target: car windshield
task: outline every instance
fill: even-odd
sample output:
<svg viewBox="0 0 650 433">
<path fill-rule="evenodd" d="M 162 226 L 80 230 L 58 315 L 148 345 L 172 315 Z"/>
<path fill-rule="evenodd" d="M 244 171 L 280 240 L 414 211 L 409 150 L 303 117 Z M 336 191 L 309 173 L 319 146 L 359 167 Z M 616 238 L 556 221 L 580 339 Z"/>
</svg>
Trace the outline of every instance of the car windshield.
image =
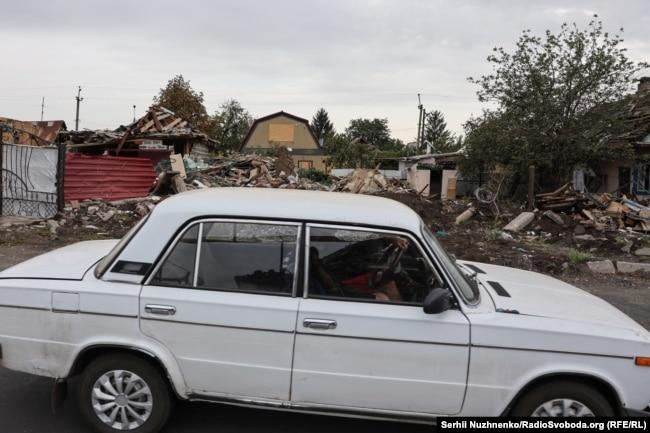
<svg viewBox="0 0 650 433">
<path fill-rule="evenodd" d="M 426 225 L 422 224 L 422 231 L 426 242 L 431 249 L 457 284 L 463 296 L 469 304 L 476 304 L 479 299 L 479 291 L 476 283 L 465 273 L 461 271 L 453 258 L 449 256 L 447 252 L 442 247 L 437 240 L 434 235 Z"/>
<path fill-rule="evenodd" d="M 100 278 L 106 271 L 111 264 L 142 226 L 148 218 L 150 214 L 149 214 L 143 218 L 126 233 L 126 234 L 113 248 L 104 258 L 102 258 L 96 267 L 94 273 L 96 278 Z"/>
</svg>

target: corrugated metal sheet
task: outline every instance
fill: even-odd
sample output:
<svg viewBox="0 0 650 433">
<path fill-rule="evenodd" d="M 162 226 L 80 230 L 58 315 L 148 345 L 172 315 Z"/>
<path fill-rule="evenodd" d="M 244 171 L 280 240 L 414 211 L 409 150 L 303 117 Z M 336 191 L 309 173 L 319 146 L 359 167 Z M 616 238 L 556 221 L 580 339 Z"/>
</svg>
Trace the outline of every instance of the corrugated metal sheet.
<svg viewBox="0 0 650 433">
<path fill-rule="evenodd" d="M 66 161 L 64 187 L 65 195 L 65 201 L 98 198 L 109 200 L 117 200 L 127 198 L 146 196 L 149 191 L 156 176 L 151 160 L 146 158 L 103 156 L 90 156 L 72 153 L 67 155 Z"/>
</svg>

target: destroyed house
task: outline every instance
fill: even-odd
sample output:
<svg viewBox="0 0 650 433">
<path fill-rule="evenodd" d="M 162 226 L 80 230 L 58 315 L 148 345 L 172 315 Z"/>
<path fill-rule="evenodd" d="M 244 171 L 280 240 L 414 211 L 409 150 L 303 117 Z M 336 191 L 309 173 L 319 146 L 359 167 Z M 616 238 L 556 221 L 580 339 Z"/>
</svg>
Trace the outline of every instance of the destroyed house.
<svg viewBox="0 0 650 433">
<path fill-rule="evenodd" d="M 23 121 L 2 117 L 0 117 L 0 126 L 2 130 L 2 142 L 6 143 L 23 145 L 38 146 L 46 146 L 54 144 L 56 142 L 59 132 L 68 130 L 63 120 L 40 121 Z"/>
<path fill-rule="evenodd" d="M 156 171 L 163 171 L 168 167 L 171 155 L 188 155 L 196 161 L 206 158 L 215 150 L 216 142 L 206 134 L 193 128 L 188 122 L 173 112 L 161 106 L 152 106 L 145 115 L 128 125 L 112 130 L 94 130 L 70 131 L 60 134 L 60 140 L 65 143 L 68 152 L 66 157 L 64 190 L 66 201 L 93 198 L 112 200 L 142 196 L 148 194 L 156 177 Z"/>
<path fill-rule="evenodd" d="M 188 122 L 170 110 L 160 106 L 152 106 L 145 115 L 128 125 L 120 127 L 114 130 L 94 130 L 68 131 L 62 134 L 62 141 L 66 142 L 69 151 L 92 155 L 137 156 L 151 159 L 154 164 L 162 160 L 168 159 L 170 154 L 174 153 L 191 156 L 196 159 L 204 159 L 211 153 L 215 151 L 216 141 L 212 139 L 206 134 L 193 128 Z"/>
<path fill-rule="evenodd" d="M 266 153 L 275 151 L 282 146 L 288 150 L 296 168 L 301 169 L 316 169 L 327 172 L 327 167 L 325 162 L 326 156 L 322 144 L 316 137 L 307 120 L 289 113 L 281 111 L 255 120 L 253 124 L 242 142 L 240 149 L 241 153 Z"/>
<path fill-rule="evenodd" d="M 596 192 L 619 192 L 623 194 L 631 194 L 641 197 L 650 197 L 650 77 L 645 77 L 640 80 L 637 92 L 627 96 L 620 101 L 601 107 L 618 126 L 616 130 L 605 129 L 593 139 L 601 141 L 614 148 L 629 144 L 633 150 L 633 156 L 593 163 L 593 173 L 586 173 L 595 175 L 597 187 Z M 583 182 L 579 173 L 576 186 Z"/>
</svg>

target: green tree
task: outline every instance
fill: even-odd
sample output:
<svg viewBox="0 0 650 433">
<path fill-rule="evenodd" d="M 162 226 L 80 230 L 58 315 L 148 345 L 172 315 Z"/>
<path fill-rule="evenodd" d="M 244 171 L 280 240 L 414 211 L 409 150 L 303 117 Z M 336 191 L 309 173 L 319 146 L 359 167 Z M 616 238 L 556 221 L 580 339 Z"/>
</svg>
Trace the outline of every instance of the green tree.
<svg viewBox="0 0 650 433">
<path fill-rule="evenodd" d="M 220 106 L 218 111 L 212 117 L 210 135 L 215 139 L 220 150 L 225 151 L 238 150 L 245 136 L 253 123 L 253 119 L 249 112 L 235 99 L 230 99 L 223 102 Z"/>
<path fill-rule="evenodd" d="M 447 129 L 447 124 L 442 113 L 436 110 L 426 114 L 424 128 L 424 135 L 423 139 L 431 144 L 434 153 L 446 153 L 458 150 L 462 145 L 462 137 L 457 137 Z"/>
<path fill-rule="evenodd" d="M 583 31 L 576 25 L 563 24 L 557 34 L 546 31 L 543 37 L 533 35 L 528 29 L 522 33 L 512 53 L 497 47 L 487 59 L 493 68 L 492 73 L 468 80 L 480 86 L 477 94 L 480 101 L 497 106 L 465 124 L 467 157 L 465 168 L 488 168 L 498 163 L 509 165 L 515 175 L 523 177 L 529 164 L 551 171 L 558 177 L 567 177 L 576 164 L 609 158 L 614 154 L 623 155 L 631 149 L 608 146 L 601 140 L 594 139 L 592 132 L 596 125 L 608 125 L 609 121 L 598 108 L 620 98 L 632 89 L 632 78 L 640 70 L 647 67 L 647 63 L 635 63 L 627 58 L 620 34 L 611 35 L 603 30 L 602 22 L 594 18 Z"/>
<path fill-rule="evenodd" d="M 332 134 L 325 143 L 325 150 L 328 156 L 327 160 L 327 164 L 337 168 L 369 168 L 373 166 L 378 153 L 377 149 L 373 146 L 359 139 L 353 138 L 345 134 Z"/>
<path fill-rule="evenodd" d="M 153 98 L 154 104 L 162 106 L 172 111 L 177 115 L 188 121 L 192 126 L 200 130 L 208 129 L 210 120 L 204 105 L 204 97 L 203 92 L 198 92 L 191 88 L 190 80 L 185 80 L 182 75 L 177 75 L 168 81 L 165 87 L 160 89 L 159 94 Z"/>
<path fill-rule="evenodd" d="M 334 134 L 335 130 L 333 125 L 329 118 L 328 112 L 324 108 L 320 108 L 313 117 L 310 125 L 313 131 L 318 139 L 323 139 Z"/>
<path fill-rule="evenodd" d="M 346 129 L 345 134 L 351 139 L 365 142 L 382 151 L 387 150 L 401 150 L 403 144 L 400 140 L 391 138 L 390 130 L 388 126 L 388 119 L 384 118 L 366 119 L 360 118 L 351 120 L 349 125 Z"/>
</svg>

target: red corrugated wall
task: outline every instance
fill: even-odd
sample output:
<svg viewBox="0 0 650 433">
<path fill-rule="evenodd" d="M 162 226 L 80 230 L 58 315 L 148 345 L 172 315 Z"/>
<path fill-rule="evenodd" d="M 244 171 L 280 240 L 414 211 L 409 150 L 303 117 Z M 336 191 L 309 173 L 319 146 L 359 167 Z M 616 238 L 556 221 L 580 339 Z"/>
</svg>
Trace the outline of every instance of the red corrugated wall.
<svg viewBox="0 0 650 433">
<path fill-rule="evenodd" d="M 65 201 L 98 198 L 109 200 L 117 200 L 127 198 L 146 196 L 149 191 L 156 176 L 151 160 L 147 158 L 104 156 L 92 156 L 70 153 L 66 156 L 64 187 Z"/>
</svg>

